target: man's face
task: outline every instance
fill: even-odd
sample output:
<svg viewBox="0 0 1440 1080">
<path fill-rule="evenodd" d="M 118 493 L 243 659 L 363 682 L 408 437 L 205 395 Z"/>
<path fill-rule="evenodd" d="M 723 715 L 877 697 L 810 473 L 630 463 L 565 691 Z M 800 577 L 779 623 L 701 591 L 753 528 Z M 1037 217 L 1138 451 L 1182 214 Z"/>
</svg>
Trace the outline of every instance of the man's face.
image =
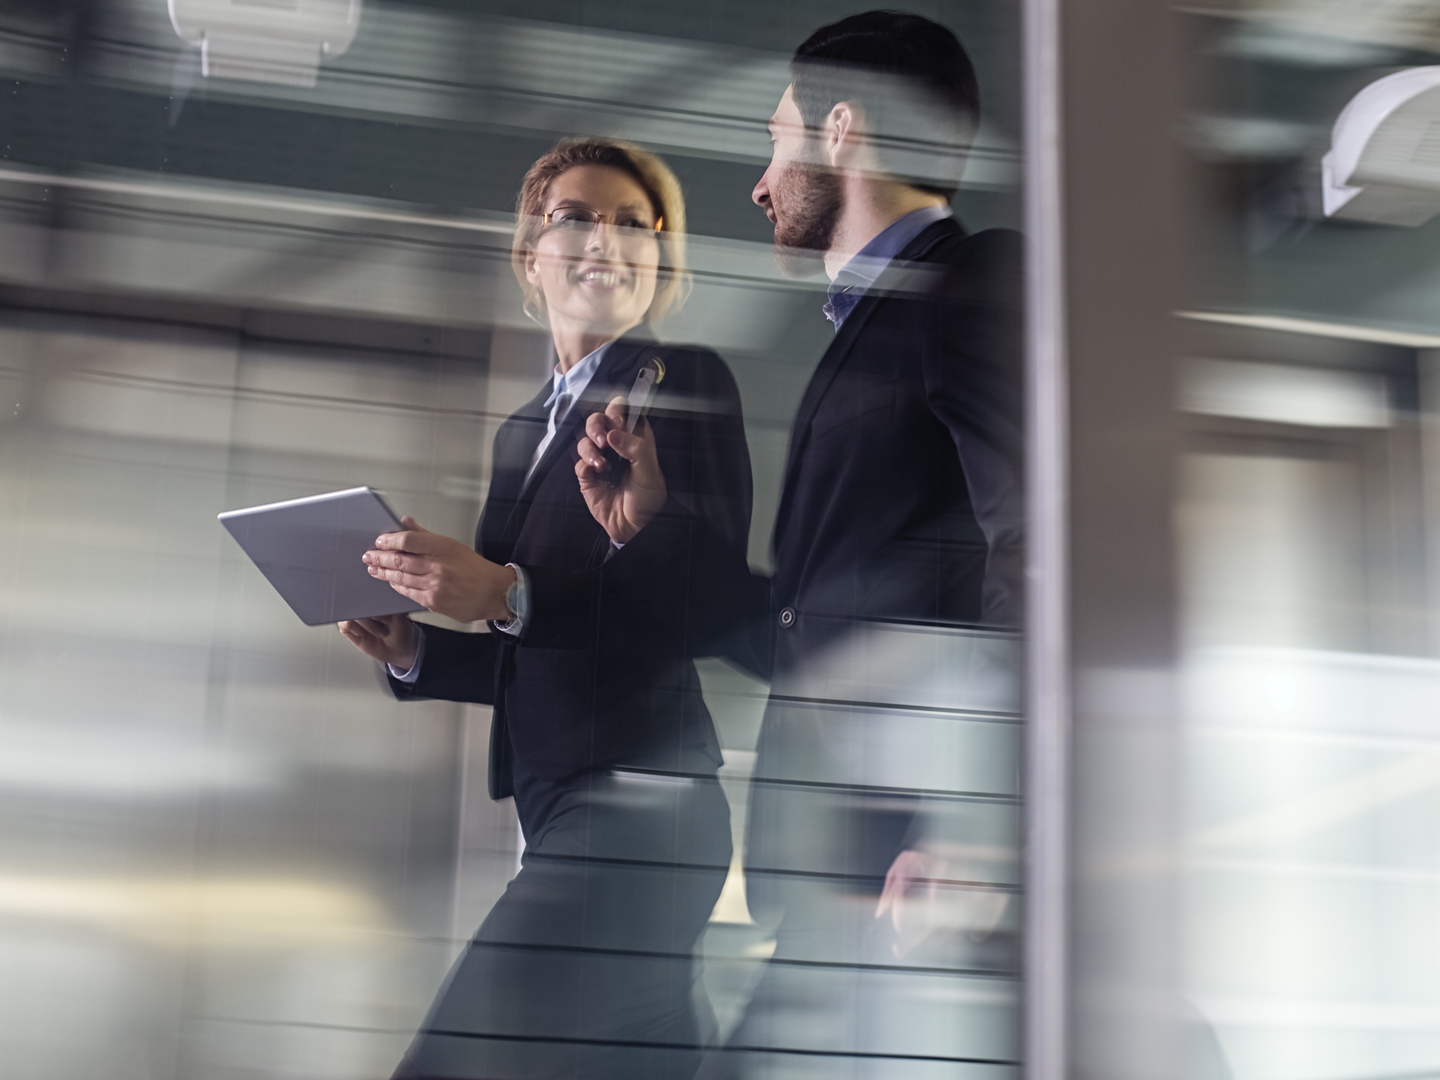
<svg viewBox="0 0 1440 1080">
<path fill-rule="evenodd" d="M 762 208 L 775 226 L 776 253 L 782 271 L 793 276 L 806 276 L 819 269 L 818 259 L 831 245 L 842 207 L 842 187 L 837 173 L 822 157 L 817 133 L 806 131 L 791 90 L 788 86 L 769 124 L 773 159 L 752 193 L 752 200 Z"/>
</svg>

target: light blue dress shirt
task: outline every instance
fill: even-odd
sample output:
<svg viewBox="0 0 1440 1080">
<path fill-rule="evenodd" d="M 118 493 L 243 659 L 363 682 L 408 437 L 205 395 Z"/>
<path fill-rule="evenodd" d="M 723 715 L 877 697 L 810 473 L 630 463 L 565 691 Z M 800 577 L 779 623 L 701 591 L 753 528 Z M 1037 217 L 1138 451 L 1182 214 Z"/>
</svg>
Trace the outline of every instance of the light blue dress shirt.
<svg viewBox="0 0 1440 1080">
<path fill-rule="evenodd" d="M 544 404 L 549 414 L 546 434 L 536 449 L 526 475 L 526 483 L 553 440 L 563 416 L 556 407 L 563 395 L 568 397 L 572 403 L 582 398 L 604 358 L 610 343 L 606 343 L 580 360 L 567 372 L 561 372 L 558 362 L 555 367 L 552 392 Z"/>
<path fill-rule="evenodd" d="M 952 213 L 947 205 L 922 208 L 902 216 L 878 234 L 841 268 L 827 290 L 827 301 L 822 308 L 837 332 L 847 317 L 880 275 L 912 240 L 933 223 L 951 217 Z"/>
</svg>

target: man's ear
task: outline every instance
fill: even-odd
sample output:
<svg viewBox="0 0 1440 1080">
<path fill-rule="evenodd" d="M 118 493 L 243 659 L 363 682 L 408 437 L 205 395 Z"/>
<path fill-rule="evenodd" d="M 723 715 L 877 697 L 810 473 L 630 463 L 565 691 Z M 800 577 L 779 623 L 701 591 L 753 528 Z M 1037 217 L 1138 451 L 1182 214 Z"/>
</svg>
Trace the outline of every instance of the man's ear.
<svg viewBox="0 0 1440 1080">
<path fill-rule="evenodd" d="M 533 245 L 527 245 L 524 250 L 523 261 L 527 281 L 535 287 L 540 287 L 540 279 L 538 271 L 536 250 Z"/>
<path fill-rule="evenodd" d="M 841 101 L 833 107 L 822 128 L 823 152 L 829 165 L 834 168 L 855 167 L 865 142 L 863 109 L 851 102 Z"/>
</svg>

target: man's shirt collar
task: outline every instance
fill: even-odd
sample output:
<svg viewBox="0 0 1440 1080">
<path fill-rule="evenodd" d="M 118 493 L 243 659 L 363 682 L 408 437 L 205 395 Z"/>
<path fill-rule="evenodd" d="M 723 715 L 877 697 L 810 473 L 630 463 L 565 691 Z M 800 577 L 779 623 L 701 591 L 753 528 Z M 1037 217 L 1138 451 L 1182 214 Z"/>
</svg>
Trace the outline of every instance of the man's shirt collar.
<svg viewBox="0 0 1440 1080">
<path fill-rule="evenodd" d="M 843 266 L 827 290 L 827 301 L 823 309 L 838 331 L 844 320 L 891 262 L 925 229 L 936 222 L 951 217 L 953 213 L 947 205 L 923 207 L 902 216 L 879 233 Z"/>
</svg>

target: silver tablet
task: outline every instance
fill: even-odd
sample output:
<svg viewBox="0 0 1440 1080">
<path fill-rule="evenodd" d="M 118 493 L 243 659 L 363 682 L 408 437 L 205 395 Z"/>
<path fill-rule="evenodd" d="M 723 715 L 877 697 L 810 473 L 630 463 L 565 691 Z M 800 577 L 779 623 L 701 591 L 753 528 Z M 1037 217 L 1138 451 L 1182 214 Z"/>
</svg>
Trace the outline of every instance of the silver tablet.
<svg viewBox="0 0 1440 1080">
<path fill-rule="evenodd" d="M 388 583 L 371 577 L 361 558 L 381 533 L 402 530 L 401 522 L 377 492 L 366 486 L 222 513 L 217 517 L 276 590 L 306 625 L 319 625 L 351 619 L 426 610 L 395 591 Z"/>
</svg>

